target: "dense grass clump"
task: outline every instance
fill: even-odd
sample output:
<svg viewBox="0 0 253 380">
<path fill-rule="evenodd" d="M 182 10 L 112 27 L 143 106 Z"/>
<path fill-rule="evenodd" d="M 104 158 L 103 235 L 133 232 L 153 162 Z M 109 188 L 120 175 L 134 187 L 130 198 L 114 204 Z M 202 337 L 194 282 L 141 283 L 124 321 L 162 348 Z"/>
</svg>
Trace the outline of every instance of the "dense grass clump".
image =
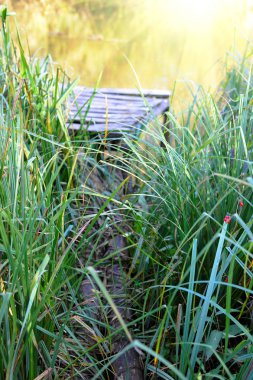
<svg viewBox="0 0 253 380">
<path fill-rule="evenodd" d="M 67 367 L 63 378 L 78 376 L 86 350 L 78 332 L 86 307 L 78 308 L 81 301 L 78 297 L 80 284 L 84 275 L 83 264 L 77 265 L 79 258 L 78 254 L 84 245 L 84 239 L 79 238 L 84 229 L 87 204 L 83 202 L 84 192 L 88 198 L 89 191 L 78 182 L 77 162 L 79 145 L 72 142 L 66 127 L 66 116 L 67 98 L 73 87 L 62 71 L 55 68 L 51 58 L 47 57 L 43 60 L 27 58 L 17 34 L 18 47 L 14 47 L 10 36 L 7 11 L 5 7 L 1 11 L 1 24 L 2 41 L 0 53 L 1 94 L 0 103 L 1 114 L 0 165 L 0 253 L 1 257 L 0 276 L 0 379 L 33 379 L 46 370 L 55 377 L 61 377 L 60 371 Z M 82 144 L 84 148 L 82 154 L 85 163 L 91 145 L 83 139 Z M 94 160 L 91 153 L 87 160 L 90 169 Z M 97 366 L 91 358 L 87 368 L 94 366 L 96 374 Z M 79 219 L 81 212 L 85 217 Z"/>
<path fill-rule="evenodd" d="M 156 131 L 147 129 L 142 141 L 136 144 L 129 141 L 130 153 L 124 167 L 135 175 L 142 184 L 139 200 L 143 206 L 136 214 L 134 230 L 140 235 L 133 256 L 139 278 L 137 285 L 139 293 L 135 300 L 144 319 L 142 335 L 148 338 L 149 345 L 160 357 L 149 365 L 150 355 L 147 360 L 146 374 L 151 370 L 158 373 L 162 378 L 169 378 L 164 373 L 169 373 L 176 378 L 192 379 L 201 376 L 213 378 L 227 378 L 250 379 L 253 375 L 251 368 L 252 335 L 252 188 L 253 184 L 252 173 L 253 156 L 252 135 L 252 102 L 253 80 L 250 68 L 250 59 L 243 58 L 229 70 L 215 97 L 199 88 L 188 111 L 180 119 L 168 114 L 169 122 L 165 127 L 170 138 L 165 140 L 161 125 L 157 120 Z M 168 359 L 173 367 L 165 369 L 169 364 L 161 359 Z"/>
<path fill-rule="evenodd" d="M 74 86 L 60 69 L 56 69 L 51 57 L 40 60 L 28 57 L 17 34 L 17 47 L 13 46 L 8 25 L 7 8 L 1 8 L 1 20 L 0 80 L 1 84 L 0 110 L 0 258 L 0 379 L 33 379 L 42 374 L 46 378 L 73 379 L 107 379 L 115 377 L 113 363 L 122 352 L 134 347 L 142 354 L 145 380 L 152 375 L 159 379 L 251 379 L 253 375 L 252 364 L 252 293 L 253 242 L 252 223 L 253 151 L 252 140 L 252 100 L 253 84 L 249 57 L 239 60 L 227 71 L 217 94 L 213 96 L 200 87 L 186 113 L 177 118 L 168 112 L 168 123 L 164 125 L 156 119 L 152 127 L 146 126 L 137 140 L 125 135 L 124 140 L 129 149 L 110 150 L 110 138 L 105 145 L 82 129 L 78 135 L 70 135 L 66 126 L 68 118 L 68 100 Z M 131 321 L 124 321 L 111 292 L 102 280 L 101 268 L 108 268 L 113 260 L 125 255 L 107 244 L 112 227 L 127 238 L 131 256 L 126 278 L 126 291 L 130 296 Z M 109 323 L 112 310 L 130 344 L 115 356 L 111 349 L 117 330 Z M 100 313 L 92 313 L 82 297 L 81 285 L 86 279 L 95 287 Z M 125 194 L 122 190 L 128 179 L 134 189 L 133 194 Z"/>
</svg>

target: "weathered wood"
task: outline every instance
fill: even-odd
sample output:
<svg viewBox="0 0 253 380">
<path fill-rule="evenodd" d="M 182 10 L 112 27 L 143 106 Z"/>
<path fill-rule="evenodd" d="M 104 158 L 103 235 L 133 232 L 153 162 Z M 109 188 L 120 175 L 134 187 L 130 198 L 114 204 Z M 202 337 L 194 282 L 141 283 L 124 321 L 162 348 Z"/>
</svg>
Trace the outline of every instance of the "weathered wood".
<svg viewBox="0 0 253 380">
<path fill-rule="evenodd" d="M 137 105 L 131 106 L 125 106 L 112 104 L 108 104 L 106 107 L 104 103 L 102 104 L 93 103 L 90 107 L 89 110 L 90 110 L 97 113 L 104 113 L 108 110 L 109 113 L 113 113 L 118 114 L 121 112 L 126 113 L 130 113 L 134 110 L 143 112 L 148 112 L 150 108 L 146 106 L 140 105 L 142 106 L 135 106 Z M 87 109 L 89 107 L 85 105 L 82 109 L 74 104 L 70 107 L 71 112 L 75 112 L 80 111 L 84 113 Z"/>
<path fill-rule="evenodd" d="M 87 125 L 82 127 L 85 129 L 87 129 L 88 132 L 93 132 L 104 133 L 105 131 L 105 125 L 103 124 L 97 124 L 95 125 Z M 107 130 L 110 131 L 118 131 L 122 132 L 126 131 L 131 131 L 133 127 L 124 125 L 119 127 L 119 124 L 113 123 L 115 124 L 108 125 Z M 76 122 L 69 125 L 69 129 L 74 130 L 80 130 L 81 126 L 79 125 L 81 124 Z"/>
<path fill-rule="evenodd" d="M 99 101 L 99 102 L 95 99 L 93 99 L 92 103 L 89 104 L 82 101 L 82 100 L 78 99 L 78 101 L 70 103 L 69 109 L 78 109 L 85 110 L 89 108 L 94 109 L 114 110 L 118 113 L 120 113 L 120 111 L 141 110 L 147 111 L 153 108 L 155 108 L 161 105 L 162 101 L 148 102 L 150 103 L 144 104 L 143 102 L 137 103 L 138 102 L 132 103 L 126 102 L 121 100 L 121 101 L 117 103 L 113 102 Z"/>
<path fill-rule="evenodd" d="M 103 91 L 98 91 L 94 93 L 86 92 L 86 90 L 78 91 L 75 88 L 73 91 L 73 95 L 71 96 L 77 96 L 81 98 L 86 98 L 95 97 L 99 99 L 105 99 L 105 98 L 113 100 L 122 99 L 132 101 L 143 99 L 157 99 L 162 97 L 155 97 L 155 95 L 149 96 L 144 96 L 143 94 L 139 94 L 131 95 L 124 93 L 121 92 L 121 89 L 118 90 L 118 93 L 109 93 L 110 89 L 108 89 L 108 91 L 101 92 Z"/>
<path fill-rule="evenodd" d="M 169 100 L 170 92 L 158 90 L 144 90 L 141 94 L 138 90 L 128 89 L 100 89 L 95 91 L 89 88 L 77 87 L 74 92 L 69 101 L 69 119 L 68 128 L 72 130 L 78 130 L 84 123 L 87 127 L 87 131 L 101 133 L 104 131 L 120 131 L 137 130 L 140 125 L 165 112 L 169 109 Z"/>
<path fill-rule="evenodd" d="M 117 124 L 120 126 L 127 125 L 132 126 L 138 121 L 143 119 L 142 115 L 131 115 L 125 116 L 125 115 L 120 118 L 118 117 L 114 117 L 111 115 L 112 116 L 108 116 L 108 124 Z M 97 116 L 93 116 L 87 115 L 85 118 L 85 124 L 89 124 L 90 123 L 95 125 L 100 124 L 101 124 L 105 125 L 106 121 L 105 122 L 106 117 Z M 84 118 L 85 117 L 75 116 L 74 120 L 77 122 L 81 122 Z"/>
<path fill-rule="evenodd" d="M 153 109 L 152 108 L 152 113 L 156 116 L 162 115 L 164 112 L 168 112 L 169 110 L 169 103 L 166 101 L 164 101 L 160 103 L 159 106 Z"/>
<path fill-rule="evenodd" d="M 112 107 L 122 107 L 123 109 L 131 107 L 132 108 L 147 107 L 147 108 L 151 107 L 155 107 L 161 103 L 161 99 L 143 100 L 142 98 L 140 99 L 134 99 L 134 101 L 125 99 L 123 98 L 111 99 L 99 98 L 95 97 L 91 99 L 92 98 L 86 98 L 79 97 L 75 98 L 71 98 L 70 106 L 73 106 L 78 105 L 78 107 L 82 106 L 83 108 L 88 107 L 100 108 L 101 107 L 105 108 Z"/>
<path fill-rule="evenodd" d="M 102 109 L 102 107 L 98 112 L 95 108 L 94 110 L 92 107 L 88 110 L 82 110 L 84 111 L 74 110 L 72 109 L 69 113 L 69 115 L 74 115 L 94 117 L 111 117 L 116 119 L 120 119 L 125 116 L 127 117 L 132 116 L 142 116 L 151 111 L 145 110 L 141 110 L 137 109 L 126 111 L 128 110 L 122 110 L 118 112 L 111 112 L 110 110 L 106 111 L 106 109 Z"/>
<path fill-rule="evenodd" d="M 130 89 L 106 88 L 102 88 L 95 90 L 91 88 L 87 88 L 80 86 L 76 86 L 75 91 L 80 91 L 80 92 L 84 91 L 87 93 L 95 93 L 93 92 L 99 93 L 118 94 L 134 96 L 136 95 L 140 96 L 141 94 L 146 97 L 152 96 L 156 98 L 160 97 L 165 98 L 165 97 L 169 98 L 171 96 L 171 92 L 167 90 L 154 90 L 146 89 L 142 90 L 134 89 Z"/>
<path fill-rule="evenodd" d="M 119 259 L 116 259 L 112 267 L 112 284 L 110 293 L 114 300 L 114 302 L 122 317 L 126 323 L 131 321 L 132 317 L 131 309 L 127 301 L 127 290 L 125 285 L 126 281 L 125 275 L 126 271 L 122 272 L 123 268 L 126 264 L 120 263 Z M 143 364 L 139 353 L 133 348 L 122 354 L 113 362 L 114 376 L 114 380 L 144 380 L 143 373 Z M 119 333 L 114 338 L 112 344 L 113 355 L 120 354 L 123 349 L 130 343 L 124 333 Z M 124 237 L 120 235 L 115 235 L 112 240 L 112 250 L 120 251 L 124 251 L 124 255 L 125 261 L 129 259 L 129 255 L 126 251 L 127 243 Z M 112 312 L 111 319 L 111 324 L 115 330 L 121 330 L 122 327 L 117 317 Z"/>
</svg>

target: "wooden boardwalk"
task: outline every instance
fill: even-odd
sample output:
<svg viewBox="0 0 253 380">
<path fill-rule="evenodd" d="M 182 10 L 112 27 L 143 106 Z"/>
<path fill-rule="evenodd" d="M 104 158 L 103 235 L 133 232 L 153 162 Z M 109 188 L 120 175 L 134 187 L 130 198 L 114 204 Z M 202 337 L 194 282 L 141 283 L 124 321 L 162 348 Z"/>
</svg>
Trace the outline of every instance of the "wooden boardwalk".
<svg viewBox="0 0 253 380">
<path fill-rule="evenodd" d="M 143 91 L 142 94 L 136 90 L 118 89 L 100 89 L 95 91 L 89 88 L 77 87 L 69 103 L 69 122 L 68 127 L 73 130 L 84 128 L 99 135 L 109 133 L 113 141 L 121 144 L 124 130 L 135 135 L 151 120 L 169 110 L 169 101 L 170 91 Z M 111 368 L 114 374 L 114 379 L 123 379 L 144 380 L 142 358 L 137 350 L 132 348 L 119 355 L 129 343 L 128 338 L 121 332 L 122 326 L 114 312 L 110 312 L 106 321 L 99 300 L 99 295 L 90 279 L 82 281 L 81 290 L 85 304 L 89 307 L 90 318 L 101 319 L 101 323 L 105 324 L 109 322 L 115 331 L 119 331 L 114 337 L 111 346 L 112 354 L 116 356 Z M 128 281 L 127 276 L 130 259 L 127 240 L 123 232 L 126 228 L 123 215 L 117 215 L 114 219 L 116 227 L 111 224 L 107 244 L 108 255 L 114 252 L 120 252 L 115 256 L 114 254 L 112 262 L 109 261 L 106 267 L 96 264 L 96 268 L 105 273 L 108 288 L 118 310 L 126 323 L 130 322 L 133 317 L 129 305 L 126 285 Z M 117 164 L 115 169 L 119 178 L 125 174 Z M 131 187 L 126 186 L 126 194 Z M 92 346 L 96 341 L 91 341 Z M 115 135 L 118 137 L 114 141 Z"/>
<path fill-rule="evenodd" d="M 75 88 L 74 93 L 70 100 L 69 107 L 70 111 L 69 116 L 69 129 L 74 130 L 79 130 L 81 126 L 86 128 L 90 132 L 98 132 L 102 133 L 106 131 L 122 132 L 125 131 L 134 132 L 151 120 L 155 117 L 163 114 L 169 110 L 169 102 L 170 92 L 158 90 L 144 90 L 141 94 L 138 90 L 128 89 L 118 89 L 102 88 L 96 90 L 79 86 Z"/>
</svg>

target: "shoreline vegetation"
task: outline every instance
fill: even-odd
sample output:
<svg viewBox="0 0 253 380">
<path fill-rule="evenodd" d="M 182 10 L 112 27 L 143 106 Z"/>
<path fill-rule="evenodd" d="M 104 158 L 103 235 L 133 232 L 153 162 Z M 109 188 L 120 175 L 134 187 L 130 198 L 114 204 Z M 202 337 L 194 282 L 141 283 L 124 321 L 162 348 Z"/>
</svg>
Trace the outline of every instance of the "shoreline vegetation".
<svg viewBox="0 0 253 380">
<path fill-rule="evenodd" d="M 82 130 L 71 136 L 65 124 L 68 119 L 67 101 L 75 85 L 48 55 L 44 60 L 29 57 L 23 46 L 17 30 L 17 44 L 13 43 L 10 34 L 7 8 L 1 7 L 0 86 L 1 90 L 0 107 L 0 309 L 0 379 L 22 380 L 47 379 L 116 379 L 116 363 L 124 353 L 134 349 L 141 357 L 144 379 L 227 379 L 250 380 L 253 376 L 253 289 L 252 175 L 253 155 L 253 113 L 252 109 L 253 89 L 250 52 L 236 58 L 227 71 L 216 95 L 212 95 L 199 86 L 186 113 L 179 118 L 168 112 L 168 123 L 164 126 L 158 118 L 151 127 L 147 125 L 137 140 L 126 134 L 123 140 L 128 149 L 111 149 L 110 139 L 102 141 Z M 123 287 L 130 319 L 114 294 L 112 267 L 117 262 L 118 273 L 125 273 Z M 126 244 L 116 248 L 109 242 L 113 230 L 124 237 Z M 123 336 L 127 343 L 118 353 L 112 351 L 118 336 Z M 83 290 L 88 282 L 93 287 L 93 304 L 86 299 Z M 126 194 L 124 187 L 131 181 L 132 194 Z M 170 137 L 169 142 L 164 138 L 167 131 Z M 127 264 L 123 261 L 128 250 Z"/>
</svg>

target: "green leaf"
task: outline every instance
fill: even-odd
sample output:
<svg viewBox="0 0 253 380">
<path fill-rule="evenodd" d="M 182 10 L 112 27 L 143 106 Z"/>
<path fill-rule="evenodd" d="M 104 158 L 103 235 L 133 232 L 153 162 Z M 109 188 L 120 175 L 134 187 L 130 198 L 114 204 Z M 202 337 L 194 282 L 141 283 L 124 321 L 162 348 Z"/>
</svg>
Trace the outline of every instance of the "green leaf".
<svg viewBox="0 0 253 380">
<path fill-rule="evenodd" d="M 224 334 L 222 331 L 214 330 L 212 330 L 206 342 L 206 345 L 210 346 L 211 348 L 206 347 L 204 351 L 206 361 L 207 360 L 209 360 L 213 354 L 213 352 L 214 350 L 215 352 L 218 347 L 222 338 L 223 338 Z"/>
</svg>

